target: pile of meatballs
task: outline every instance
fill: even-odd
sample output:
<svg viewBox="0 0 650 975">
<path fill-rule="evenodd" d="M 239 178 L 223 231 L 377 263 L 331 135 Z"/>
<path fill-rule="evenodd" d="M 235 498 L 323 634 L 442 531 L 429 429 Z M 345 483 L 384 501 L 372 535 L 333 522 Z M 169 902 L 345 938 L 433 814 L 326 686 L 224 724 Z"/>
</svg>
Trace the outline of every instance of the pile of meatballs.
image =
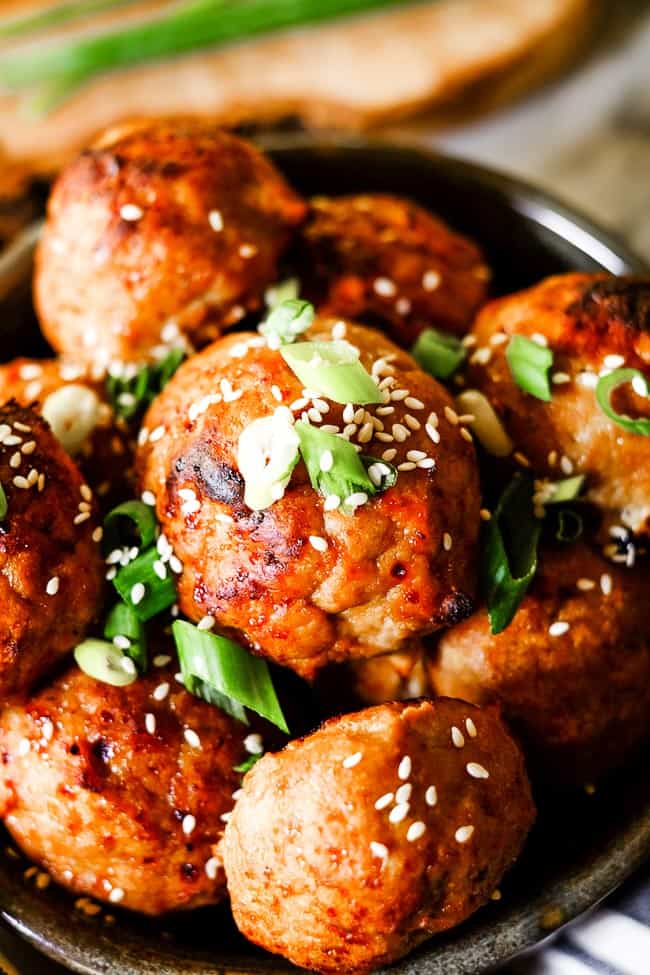
<svg viewBox="0 0 650 975">
<path fill-rule="evenodd" d="M 650 439 L 604 414 L 593 392 L 600 376 L 622 365 L 650 377 L 650 279 L 567 273 L 516 294 L 489 301 L 490 271 L 480 248 L 404 197 L 371 194 L 303 200 L 253 144 L 197 123 L 138 122 L 109 131 L 61 174 L 52 191 L 35 267 L 35 308 L 54 357 L 0 365 L 0 605 L 0 816 L 15 845 L 60 885 L 80 896 L 151 916 L 230 901 L 236 925 L 250 941 L 318 972 L 362 972 L 393 962 L 429 937 L 461 922 L 491 898 L 519 855 L 536 817 L 529 775 L 538 791 L 580 788 L 604 778 L 642 748 L 650 727 L 650 592 L 645 540 L 650 532 Z M 140 498 L 155 511 L 162 560 L 175 565 L 175 614 L 272 662 L 287 715 L 301 687 L 318 712 L 287 741 L 257 717 L 248 726 L 184 688 L 166 613 L 149 625 L 147 672 L 121 687 L 81 671 L 71 654 L 86 637 L 101 635 L 115 570 L 103 540 L 102 521 L 115 503 Z M 494 633 L 479 581 L 482 534 L 493 516 L 495 491 L 518 472 L 534 478 L 539 519 L 550 484 L 581 476 L 584 530 L 573 542 L 542 533 L 534 576 L 507 626 Z M 296 460 L 267 504 L 248 504 L 254 485 L 241 462 L 241 439 L 266 417 L 291 436 L 297 423 L 341 439 L 397 478 L 387 489 L 342 499 L 318 491 L 303 459 Z M 305 385 L 261 325 L 287 280 L 316 313 L 299 342 L 344 342 L 379 394 L 373 403 L 346 401 Z M 160 362 L 175 349 L 186 358 L 140 415 L 116 408 L 112 385 Z M 548 399 L 532 396 L 515 381 L 506 350 L 517 335 L 554 352 Z M 427 372 L 408 351 L 429 328 L 461 339 L 465 362 L 444 383 Z M 650 419 L 650 400 L 638 382 L 612 394 L 619 415 Z M 299 676 L 282 690 L 283 668 Z"/>
</svg>

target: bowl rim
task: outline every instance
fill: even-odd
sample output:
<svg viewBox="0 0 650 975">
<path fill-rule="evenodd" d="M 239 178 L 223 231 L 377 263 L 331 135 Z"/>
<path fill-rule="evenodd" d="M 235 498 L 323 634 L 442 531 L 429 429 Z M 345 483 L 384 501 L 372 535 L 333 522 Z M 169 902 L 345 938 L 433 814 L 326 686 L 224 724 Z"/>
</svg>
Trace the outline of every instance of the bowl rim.
<svg viewBox="0 0 650 975">
<path fill-rule="evenodd" d="M 527 899 L 525 905 L 505 908 L 497 919 L 488 916 L 466 931 L 466 923 L 456 930 L 463 932 L 462 948 L 444 936 L 431 941 L 389 970 L 398 975 L 419 975 L 426 970 L 426 957 L 436 955 L 437 971 L 450 975 L 476 975 L 477 971 L 491 971 L 524 953 L 534 950 L 608 896 L 650 858 L 650 808 L 630 822 L 593 857 L 573 871 L 568 890 L 566 876 Z M 649 265 L 615 234 L 558 197 L 511 174 L 416 143 L 377 138 L 353 137 L 325 133 L 314 136 L 302 134 L 266 134 L 253 139 L 264 150 L 272 153 L 362 153 L 375 152 L 383 156 L 415 160 L 449 172 L 456 170 L 475 182 L 507 196 L 507 207 L 560 238 L 614 274 L 648 273 Z M 0 918 L 21 937 L 46 956 L 83 975 L 95 975 L 101 970 L 89 964 L 72 934 L 64 932 L 57 937 L 40 932 L 30 921 L 2 905 L 0 892 Z M 27 227 L 0 255 L 0 305 L 14 287 L 26 278 L 43 222 L 35 222 Z M 264 965 L 253 959 L 246 968 L 230 961 L 190 969 L 197 973 L 226 972 L 231 975 L 264 971 Z M 561 920 L 551 928 L 543 921 L 550 907 L 561 907 Z M 268 969 L 275 975 L 300 971 L 277 959 L 281 966 Z M 140 971 L 135 960 L 133 967 L 119 967 L 123 975 L 135 975 Z M 486 936 L 489 942 L 489 958 L 485 957 Z M 477 968 L 477 958 L 482 956 L 481 968 Z"/>
</svg>

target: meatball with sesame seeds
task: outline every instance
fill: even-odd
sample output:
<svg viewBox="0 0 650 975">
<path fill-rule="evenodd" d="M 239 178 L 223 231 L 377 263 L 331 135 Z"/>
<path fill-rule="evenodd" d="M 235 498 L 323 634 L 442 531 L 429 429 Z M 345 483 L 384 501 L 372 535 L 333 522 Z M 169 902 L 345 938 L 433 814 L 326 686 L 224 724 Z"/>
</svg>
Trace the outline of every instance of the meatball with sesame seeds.
<svg viewBox="0 0 650 975">
<path fill-rule="evenodd" d="M 618 568 L 582 542 L 568 547 L 541 550 L 538 574 L 507 629 L 493 636 L 485 609 L 443 635 L 430 669 L 432 683 L 438 693 L 455 695 L 478 704 L 499 703 L 506 718 L 521 737 L 535 769 L 548 780 L 573 785 L 598 777 L 621 764 L 637 748 L 650 731 L 650 622 L 646 607 L 650 581 L 648 570 Z"/>
<path fill-rule="evenodd" d="M 490 275 L 478 246 L 468 239 L 454 232 L 439 219 L 409 200 L 381 194 L 365 194 L 335 198 L 319 197 L 312 200 L 310 212 L 297 248 L 297 259 L 306 290 L 327 313 L 380 324 L 401 344 L 410 345 L 424 328 L 431 327 L 461 335 L 469 329 L 475 313 L 487 297 L 487 285 Z"/>
<path fill-rule="evenodd" d="M 624 429 L 607 416 L 597 402 L 595 388 L 601 376 L 620 368 L 633 368 L 650 380 L 650 277 L 619 277 L 574 273 L 553 277 L 525 291 L 492 302 L 479 314 L 473 330 L 466 384 L 484 394 L 504 424 L 520 461 L 530 464 L 537 475 L 557 480 L 573 475 L 586 475 L 585 494 L 611 518 L 635 532 L 650 533 L 650 438 Z M 505 354 L 513 336 L 521 336 L 548 347 L 553 356 L 550 377 L 551 398 L 548 403 L 527 393 L 515 383 Z M 645 394 L 643 379 L 616 388 L 611 401 L 618 414 L 650 418 L 650 400 Z"/>
<path fill-rule="evenodd" d="M 45 231 L 37 253 L 34 299 L 45 335 L 56 351 L 94 366 L 148 360 L 184 338 L 193 346 L 202 346 L 259 304 L 265 288 L 276 279 L 276 265 L 293 228 L 304 216 L 304 205 L 273 166 L 253 145 L 207 124 L 151 122 L 110 130 L 96 147 L 86 151 L 61 174 L 51 194 Z"/>
<path fill-rule="evenodd" d="M 69 653 L 98 615 L 102 604 L 103 570 L 93 495 L 71 458 L 67 455 L 46 424 L 35 412 L 11 402 L 0 408 L 0 595 L 0 702 L 4 702 L 9 696 L 27 689 Z"/>
<path fill-rule="evenodd" d="M 244 333 L 223 338 L 183 364 L 148 412 L 137 460 L 140 487 L 156 497 L 158 518 L 184 569 L 177 582 L 180 610 L 195 622 L 207 614 L 258 652 L 310 679 L 325 663 L 401 650 L 413 639 L 466 617 L 472 612 L 480 501 L 475 451 L 457 423 L 448 393 L 405 353 L 376 331 L 349 323 L 344 326 L 345 341 L 380 385 L 380 404 L 366 407 L 339 403 L 303 386 L 282 355 L 261 336 Z M 342 502 L 313 488 L 306 468 L 293 446 L 294 418 L 313 429 L 340 435 L 369 458 L 392 463 L 398 475 L 394 486 L 375 496 L 357 490 Z M 257 422 L 264 418 L 272 432 L 258 450 L 277 452 L 284 477 L 279 492 L 257 511 L 246 502 L 264 473 L 247 478 L 243 466 Z M 317 318 L 305 338 L 325 342 L 341 334 L 341 322 Z M 320 468 L 333 475 L 331 451 L 322 451 Z"/>
<path fill-rule="evenodd" d="M 175 681 L 173 667 L 153 667 L 148 675 L 125 687 L 114 687 L 94 680 L 75 667 L 23 704 L 7 707 L 0 717 L 0 815 L 16 844 L 59 883 L 77 893 L 152 916 L 215 903 L 225 898 L 225 880 L 218 845 L 242 777 L 234 768 L 249 757 L 244 742 L 251 729 L 189 694 Z"/>
<path fill-rule="evenodd" d="M 495 710 L 482 710 L 463 702 L 444 698 L 382 705 L 329 721 L 313 734 L 261 759 L 244 780 L 243 791 L 225 830 L 223 855 L 234 918 L 241 932 L 251 941 L 300 965 L 320 972 L 367 971 L 400 958 L 430 936 L 457 925 L 486 902 L 519 853 L 536 815 L 522 756 Z"/>
</svg>

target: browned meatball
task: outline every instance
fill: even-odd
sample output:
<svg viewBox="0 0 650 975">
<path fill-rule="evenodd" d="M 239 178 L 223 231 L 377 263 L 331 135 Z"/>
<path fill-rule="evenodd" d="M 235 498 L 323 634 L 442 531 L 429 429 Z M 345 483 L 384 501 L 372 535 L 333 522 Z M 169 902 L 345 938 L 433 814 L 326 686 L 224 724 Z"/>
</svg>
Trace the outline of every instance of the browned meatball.
<svg viewBox="0 0 650 975">
<path fill-rule="evenodd" d="M 151 915 L 218 902 L 225 896 L 225 879 L 217 846 L 242 777 L 232 769 L 248 757 L 243 742 L 249 730 L 213 707 L 189 695 L 174 679 L 173 668 L 156 668 L 127 687 L 114 687 L 93 680 L 75 667 L 23 705 L 7 707 L 0 717 L 0 750 L 4 758 L 0 771 L 0 814 L 17 845 L 57 881 L 72 891 Z"/>
<path fill-rule="evenodd" d="M 84 367 L 54 359 L 42 360 L 20 358 L 0 366 L 0 403 L 13 399 L 25 406 L 33 406 L 46 419 L 55 435 L 67 452 L 77 460 L 88 482 L 106 507 L 134 493 L 133 478 L 134 443 L 127 424 L 115 415 L 106 399 L 104 383 L 90 376 Z"/>
<path fill-rule="evenodd" d="M 0 703 L 11 694 L 25 689 L 72 650 L 101 608 L 103 564 L 99 546 L 92 493 L 75 465 L 37 414 L 14 403 L 0 407 L 0 481 L 6 501 L 6 513 L 0 522 Z"/>
<path fill-rule="evenodd" d="M 183 364 L 145 418 L 146 441 L 137 452 L 141 487 L 156 495 L 158 517 L 184 568 L 178 584 L 180 609 L 194 621 L 211 615 L 221 627 L 232 629 L 254 649 L 309 678 L 325 663 L 397 650 L 416 637 L 463 618 L 471 612 L 480 503 L 474 449 L 444 411 L 451 401 L 445 390 L 380 333 L 348 323 L 346 337 L 360 352 L 362 363 L 385 383 L 388 406 L 361 408 L 303 396 L 303 386 L 278 352 L 269 348 L 258 335 L 240 334 L 224 338 Z M 358 506 L 353 514 L 324 507 L 324 498 L 311 487 L 305 466 L 299 462 L 283 497 L 263 510 L 251 511 L 244 502 L 244 482 L 237 462 L 239 437 L 251 422 L 274 413 L 281 403 L 299 418 L 308 408 L 312 423 L 349 435 L 369 455 L 390 460 L 399 470 L 396 486 Z M 341 324 L 319 319 L 307 335 L 323 341 L 340 334 Z"/>
<path fill-rule="evenodd" d="M 602 369 L 626 365 L 640 370 L 650 377 L 650 278 L 621 278 L 577 273 L 553 277 L 526 291 L 493 302 L 481 312 L 473 330 L 476 345 L 472 348 L 466 384 L 482 391 L 503 421 L 516 449 L 524 454 L 537 474 L 556 479 L 573 473 L 587 475 L 587 497 L 636 531 L 650 530 L 650 438 L 624 431 L 603 413 L 595 398 L 594 386 Z M 515 384 L 506 359 L 507 339 L 513 335 L 536 336 L 546 341 L 554 356 L 552 371 L 552 400 L 547 403 L 531 396 Z M 637 395 L 629 385 L 620 387 L 613 399 L 617 411 L 650 418 L 650 399 Z"/>
<path fill-rule="evenodd" d="M 499 702 L 506 717 L 521 736 L 537 766 L 547 777 L 571 784 L 586 782 L 620 764 L 650 731 L 650 623 L 646 606 L 650 583 L 648 571 L 623 569 L 613 566 L 582 543 L 566 549 L 543 551 L 535 581 L 506 631 L 492 636 L 484 609 L 443 636 L 431 669 L 433 683 L 438 693 L 451 694 L 479 704 Z"/>
<path fill-rule="evenodd" d="M 267 950 L 284 955 L 295 964 L 322 972 L 367 971 L 401 957 L 431 935 L 460 923 L 487 900 L 520 852 L 535 815 L 522 755 L 494 710 L 480 710 L 457 700 L 444 699 L 383 705 L 327 722 L 319 731 L 263 758 L 248 775 L 224 837 L 224 860 L 235 921 L 244 935 Z"/>
<path fill-rule="evenodd" d="M 259 303 L 264 289 L 276 277 L 276 264 L 294 226 L 302 219 L 305 207 L 269 161 L 250 144 L 206 124 L 153 122 L 121 129 L 78 158 L 60 176 L 50 197 L 47 226 L 37 256 L 35 299 L 43 330 L 53 347 L 67 357 L 105 366 L 114 361 L 140 361 L 156 355 L 161 347 L 178 344 L 179 333 L 196 346 L 205 344 Z"/>
<path fill-rule="evenodd" d="M 311 211 L 300 242 L 298 258 L 306 287 L 327 313 L 373 322 L 378 319 L 401 344 L 410 345 L 424 328 L 431 327 L 462 334 L 470 327 L 474 314 L 486 298 L 489 273 L 480 250 L 472 241 L 453 232 L 448 226 L 419 206 L 402 198 L 377 194 L 338 197 L 317 197 L 311 201 Z"/>
</svg>

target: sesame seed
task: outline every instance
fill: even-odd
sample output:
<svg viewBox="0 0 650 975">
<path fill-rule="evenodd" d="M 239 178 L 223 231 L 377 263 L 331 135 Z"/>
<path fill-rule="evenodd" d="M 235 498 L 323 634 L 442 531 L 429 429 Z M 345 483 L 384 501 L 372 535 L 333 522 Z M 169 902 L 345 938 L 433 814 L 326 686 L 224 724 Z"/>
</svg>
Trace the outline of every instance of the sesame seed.
<svg viewBox="0 0 650 975">
<path fill-rule="evenodd" d="M 642 397 L 647 397 L 650 395 L 648 381 L 642 376 L 637 375 L 633 377 L 631 384 L 633 389 L 636 394 Z"/>
<path fill-rule="evenodd" d="M 197 625 L 197 629 L 204 631 L 211 630 L 214 626 L 215 622 L 215 618 L 210 615 L 204 615 Z"/>
<path fill-rule="evenodd" d="M 409 778 L 411 774 L 412 768 L 412 762 L 410 756 L 407 755 L 402 758 L 399 765 L 397 774 L 401 780 L 405 780 Z"/>
<path fill-rule="evenodd" d="M 376 412 L 377 416 L 385 416 L 393 414 L 395 411 L 395 407 L 390 405 L 383 406 L 377 407 Z"/>
<path fill-rule="evenodd" d="M 197 749 L 201 749 L 201 740 L 198 734 L 193 729 L 187 728 L 184 731 L 184 738 L 188 745 L 193 748 Z"/>
<path fill-rule="evenodd" d="M 557 372 L 552 375 L 551 379 L 553 384 L 558 385 L 569 383 L 572 380 L 569 374 L 565 372 Z"/>
<path fill-rule="evenodd" d="M 373 286 L 375 293 L 382 297 L 395 297 L 397 290 L 393 281 L 385 277 L 378 277 L 374 282 Z"/>
<path fill-rule="evenodd" d="M 389 823 L 396 824 L 404 820 L 408 814 L 410 808 L 408 802 L 394 806 L 389 815 Z"/>
<path fill-rule="evenodd" d="M 606 368 L 614 370 L 619 368 L 625 364 L 625 358 L 621 355 L 611 354 L 604 357 L 603 363 Z"/>
<path fill-rule="evenodd" d="M 462 748 L 465 744 L 465 739 L 461 731 L 456 725 L 451 728 L 451 739 L 454 746 L 458 748 Z"/>
<path fill-rule="evenodd" d="M 194 816 L 187 814 L 183 819 L 182 824 L 182 828 L 183 832 L 187 837 L 193 833 L 196 826 L 196 820 Z"/>
<path fill-rule="evenodd" d="M 372 439 L 374 432 L 374 426 L 372 422 L 365 422 L 359 431 L 358 435 L 358 439 L 359 443 L 368 443 Z"/>
<path fill-rule="evenodd" d="M 394 796 L 393 792 L 389 792 L 381 796 L 375 803 L 375 809 L 380 811 L 392 804 Z"/>
<path fill-rule="evenodd" d="M 410 430 L 416 431 L 421 429 L 421 423 L 414 417 L 410 414 L 405 414 L 404 421 L 407 426 Z"/>
<path fill-rule="evenodd" d="M 590 591 L 594 589 L 596 585 L 595 581 L 587 578 L 579 578 L 576 584 L 577 588 L 581 591 Z"/>
<path fill-rule="evenodd" d="M 257 253 L 258 249 L 255 245 L 248 243 L 242 243 L 239 248 L 239 253 L 242 258 L 247 259 L 253 257 Z"/>
<path fill-rule="evenodd" d="M 600 580 L 600 587 L 603 594 L 607 595 L 611 594 L 612 590 L 612 580 L 610 574 L 602 574 Z"/>
<path fill-rule="evenodd" d="M 49 718 L 45 718 L 42 723 L 42 735 L 44 740 L 49 741 L 52 739 L 54 732 L 54 727 L 53 723 Z"/>
<path fill-rule="evenodd" d="M 387 847 L 383 844 L 375 841 L 371 841 L 369 846 L 373 856 L 385 860 L 388 856 L 388 851 Z"/>
<path fill-rule="evenodd" d="M 58 576 L 53 576 L 48 582 L 46 586 L 46 591 L 47 595 L 52 596 L 56 595 L 59 591 L 60 580 Z"/>
<path fill-rule="evenodd" d="M 455 833 L 455 839 L 458 843 L 462 844 L 468 841 L 472 836 L 474 832 L 474 826 L 469 825 L 467 826 L 459 827 Z"/>
<path fill-rule="evenodd" d="M 361 424 L 365 422 L 366 416 L 366 411 L 364 407 L 359 407 L 355 412 L 353 417 L 354 421 L 357 425 Z"/>
<path fill-rule="evenodd" d="M 433 269 L 429 269 L 423 274 L 422 281 L 422 286 L 424 290 L 430 292 L 436 290 L 439 286 L 441 282 L 441 277 L 439 273 Z"/>
<path fill-rule="evenodd" d="M 324 511 L 332 511 L 338 508 L 341 502 L 341 498 L 337 495 L 327 495 L 323 505 Z"/>
<path fill-rule="evenodd" d="M 345 405 L 342 415 L 342 417 L 345 423 L 348 424 L 352 423 L 354 419 L 355 410 L 352 404 L 349 403 Z"/>
<path fill-rule="evenodd" d="M 472 777 L 478 779 L 485 779 L 489 778 L 489 773 L 480 763 L 471 762 L 466 765 L 466 772 Z"/>
<path fill-rule="evenodd" d="M 407 803 L 411 797 L 412 787 L 411 783 L 408 782 L 398 788 L 395 794 L 395 800 L 396 804 L 400 804 Z"/>
<path fill-rule="evenodd" d="M 361 762 L 363 755 L 360 751 L 349 756 L 343 760 L 342 764 L 344 768 L 349 769 L 353 768 Z"/>
<path fill-rule="evenodd" d="M 137 221 L 143 217 L 143 210 L 135 204 L 123 204 L 120 209 L 120 215 L 123 220 L 129 222 Z"/>
<path fill-rule="evenodd" d="M 406 461 L 402 463 L 397 466 L 397 470 L 401 472 L 406 472 L 410 471 L 415 470 L 417 465 L 415 463 Z"/>
<path fill-rule="evenodd" d="M 271 391 L 272 395 L 277 402 L 282 402 L 283 398 L 282 392 L 278 386 L 274 384 L 271 387 Z"/>
<path fill-rule="evenodd" d="M 410 312 L 412 307 L 411 302 L 408 298 L 404 297 L 400 297 L 395 304 L 395 308 L 398 314 L 402 316 L 407 316 Z"/>
<path fill-rule="evenodd" d="M 12 482 L 15 487 L 26 490 L 29 489 L 29 484 L 26 478 L 20 475 L 18 475 L 13 478 Z M 76 518 L 75 521 L 76 524 Z"/>
<path fill-rule="evenodd" d="M 165 427 L 159 424 L 149 435 L 149 440 L 152 444 L 158 441 L 165 435 Z"/>
<path fill-rule="evenodd" d="M 23 455 L 30 455 L 35 452 L 36 446 L 36 442 L 32 440 L 27 442 L 22 445 L 20 449 Z"/>
<path fill-rule="evenodd" d="M 424 409 L 424 403 L 420 400 L 411 396 L 407 396 L 404 401 L 405 406 L 410 409 L 419 410 Z"/>
<path fill-rule="evenodd" d="M 483 347 L 477 348 L 470 358 L 470 363 L 474 364 L 485 365 L 492 359 L 492 349 L 488 345 Z"/>
<path fill-rule="evenodd" d="M 397 423 L 392 426 L 392 435 L 395 441 L 401 443 L 405 441 L 410 435 L 409 430 L 401 424 Z"/>
<path fill-rule="evenodd" d="M 123 889 L 118 887 L 114 887 L 111 891 L 108 898 L 110 902 L 115 904 L 120 902 L 125 898 L 125 893 Z"/>
<path fill-rule="evenodd" d="M 508 340 L 508 334 L 501 332 L 497 332 L 492 335 L 489 340 L 491 345 L 496 346 L 503 344 Z"/>
<path fill-rule="evenodd" d="M 427 789 L 425 793 L 425 801 L 428 806 L 432 807 L 437 804 L 437 791 L 435 786 L 431 785 Z"/>
<path fill-rule="evenodd" d="M 342 321 L 337 321 L 334 325 L 332 329 L 332 338 L 335 340 L 340 340 L 344 338 L 347 330 L 346 323 Z"/>
<path fill-rule="evenodd" d="M 520 451 L 515 451 L 513 454 L 513 458 L 517 463 L 526 468 L 530 468 L 531 465 L 529 459 Z"/>
<path fill-rule="evenodd" d="M 22 461 L 22 457 L 20 451 L 16 451 L 11 457 L 9 461 L 9 465 L 11 468 L 16 469 L 20 467 Z"/>
<path fill-rule="evenodd" d="M 208 220 L 211 227 L 215 232 L 219 232 L 224 229 L 223 219 L 220 211 L 216 210 L 211 210 L 208 215 Z"/>
<path fill-rule="evenodd" d="M 390 400 L 395 402 L 399 402 L 405 400 L 410 395 L 408 390 L 400 388 L 399 389 L 393 390 L 390 394 Z"/>
<path fill-rule="evenodd" d="M 171 662 L 171 657 L 167 655 L 162 654 L 154 657 L 153 662 L 154 666 L 158 668 L 164 667 Z"/>
<path fill-rule="evenodd" d="M 155 734 L 156 730 L 156 716 L 152 713 L 147 713 L 145 716 L 145 726 L 147 733 L 151 735 Z"/>
<path fill-rule="evenodd" d="M 364 504 L 368 501 L 368 495 L 364 492 L 355 492 L 348 496 L 345 502 L 349 507 L 356 507 L 360 506 Z"/>
<path fill-rule="evenodd" d="M 531 335 L 531 340 L 537 344 L 543 347 L 548 347 L 548 342 L 547 338 L 542 334 L 537 332 Z"/>
<path fill-rule="evenodd" d="M 477 738 L 477 731 L 476 726 L 472 718 L 468 717 L 465 721 L 465 726 L 468 734 L 470 738 Z"/>
<path fill-rule="evenodd" d="M 445 551 L 450 551 L 453 544 L 453 540 L 451 535 L 447 531 L 443 535 L 443 547 Z"/>
<path fill-rule="evenodd" d="M 168 695 L 170 690 L 170 686 L 168 682 L 164 682 L 157 686 L 152 693 L 152 698 L 158 702 L 164 701 Z"/>
<path fill-rule="evenodd" d="M 140 582 L 138 582 L 131 587 L 130 597 L 133 604 L 137 605 L 142 602 L 146 594 L 146 588 L 144 584 Z"/>
<path fill-rule="evenodd" d="M 421 838 L 426 831 L 426 826 L 424 822 L 420 821 L 416 821 L 410 825 L 406 835 L 407 842 L 414 842 Z"/>
<path fill-rule="evenodd" d="M 127 636 L 117 634 L 113 639 L 113 643 L 118 649 L 127 650 L 131 647 L 131 641 Z"/>
<path fill-rule="evenodd" d="M 471 443 L 473 440 L 471 432 L 465 427 L 460 427 L 460 434 L 466 441 Z"/>
<path fill-rule="evenodd" d="M 162 580 L 165 580 L 167 577 L 167 570 L 165 564 L 160 560 L 156 560 L 153 564 L 153 569 L 156 576 Z"/>
<path fill-rule="evenodd" d="M 219 867 L 219 861 L 217 857 L 212 857 L 206 861 L 205 868 L 205 872 L 207 876 L 210 880 L 215 880 L 217 876 Z"/>
<path fill-rule="evenodd" d="M 318 424 L 322 421 L 322 415 L 316 408 L 312 407 L 307 410 L 307 416 L 313 423 Z"/>
<path fill-rule="evenodd" d="M 425 427 L 426 432 L 430 439 L 436 444 L 440 443 L 440 435 L 437 429 L 429 423 Z"/>
<path fill-rule="evenodd" d="M 574 466 L 571 460 L 567 456 L 563 456 L 560 460 L 560 467 L 563 473 L 570 475 L 574 471 Z"/>
<path fill-rule="evenodd" d="M 381 456 L 383 461 L 389 462 L 393 460 L 397 454 L 397 450 L 394 448 L 389 448 L 382 452 Z"/>
<path fill-rule="evenodd" d="M 490 510 L 483 508 L 480 511 L 480 516 L 481 520 L 486 521 L 490 521 L 492 516 Z"/>
<path fill-rule="evenodd" d="M 325 552 L 328 548 L 328 543 L 326 539 L 321 536 L 309 535 L 309 541 L 310 545 L 318 552 Z"/>
<path fill-rule="evenodd" d="M 93 542 L 98 543 L 103 539 L 103 529 L 100 525 L 99 527 L 95 528 L 91 536 Z"/>
<path fill-rule="evenodd" d="M 375 439 L 385 443 L 390 443 L 399 438 L 392 436 L 394 435 L 383 432 L 379 431 L 375 433 Z"/>
<path fill-rule="evenodd" d="M 570 624 L 565 621 L 556 621 L 549 626 L 548 632 L 550 636 L 555 637 L 563 635 L 567 633 L 570 628 Z"/>
<path fill-rule="evenodd" d="M 245 750 L 250 754 L 262 754 L 264 750 L 261 734 L 253 733 L 246 736 L 243 743 Z"/>
</svg>

